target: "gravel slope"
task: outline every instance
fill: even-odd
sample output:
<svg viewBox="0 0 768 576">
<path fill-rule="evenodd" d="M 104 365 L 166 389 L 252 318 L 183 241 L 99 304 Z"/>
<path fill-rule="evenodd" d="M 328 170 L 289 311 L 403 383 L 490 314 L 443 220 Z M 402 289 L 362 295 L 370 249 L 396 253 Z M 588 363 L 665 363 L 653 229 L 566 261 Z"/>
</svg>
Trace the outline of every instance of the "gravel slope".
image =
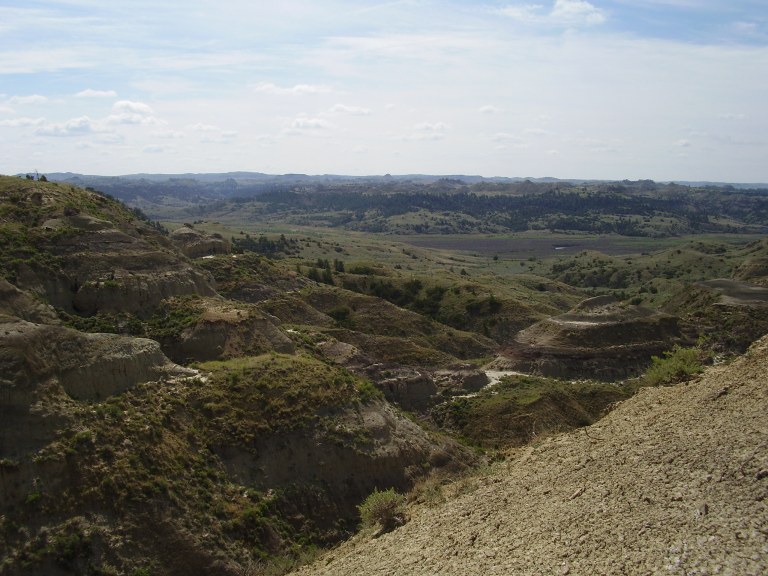
<svg viewBox="0 0 768 576">
<path fill-rule="evenodd" d="M 369 533 L 359 535 L 298 572 L 302 575 L 421 574 L 449 575 L 536 574 L 768 574 L 768 336 L 732 364 L 713 367 L 697 380 L 676 387 L 644 390 L 591 427 L 552 438 L 519 451 L 479 481 L 475 490 L 437 506 L 410 509 L 411 520 L 398 530 L 374 539 Z"/>
</svg>

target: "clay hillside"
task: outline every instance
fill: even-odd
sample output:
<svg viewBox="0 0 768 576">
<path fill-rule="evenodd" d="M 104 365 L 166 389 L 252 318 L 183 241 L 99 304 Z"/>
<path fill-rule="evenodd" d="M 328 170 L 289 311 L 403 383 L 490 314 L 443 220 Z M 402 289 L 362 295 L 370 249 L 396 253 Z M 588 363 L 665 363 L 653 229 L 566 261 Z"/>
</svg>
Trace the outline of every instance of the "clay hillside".
<svg viewBox="0 0 768 576">
<path fill-rule="evenodd" d="M 409 506 L 406 525 L 375 538 L 369 530 L 321 558 L 316 564 L 299 571 L 302 576 L 380 574 L 395 575 L 590 574 L 768 574 L 768 502 L 768 338 L 763 338 L 732 364 L 712 367 L 697 379 L 673 387 L 644 389 L 597 423 L 584 429 L 550 438 L 521 449 L 485 475 L 448 487 L 439 498 Z"/>
</svg>

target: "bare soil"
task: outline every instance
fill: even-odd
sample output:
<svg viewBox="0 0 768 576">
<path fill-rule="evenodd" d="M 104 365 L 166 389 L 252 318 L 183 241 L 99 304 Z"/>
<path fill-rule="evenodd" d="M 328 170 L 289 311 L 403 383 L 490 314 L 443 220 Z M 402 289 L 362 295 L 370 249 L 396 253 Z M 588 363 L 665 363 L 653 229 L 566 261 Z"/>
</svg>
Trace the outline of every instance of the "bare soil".
<svg viewBox="0 0 768 576">
<path fill-rule="evenodd" d="M 365 531 L 298 572 L 303 576 L 378 574 L 386 575 L 597 574 L 714 574 L 756 575 L 768 572 L 768 336 L 731 364 L 715 366 L 693 381 L 670 388 L 645 389 L 592 426 L 519 449 L 489 473 L 452 490 L 458 495 L 440 504 L 411 506 L 409 523 L 377 538 Z"/>
</svg>

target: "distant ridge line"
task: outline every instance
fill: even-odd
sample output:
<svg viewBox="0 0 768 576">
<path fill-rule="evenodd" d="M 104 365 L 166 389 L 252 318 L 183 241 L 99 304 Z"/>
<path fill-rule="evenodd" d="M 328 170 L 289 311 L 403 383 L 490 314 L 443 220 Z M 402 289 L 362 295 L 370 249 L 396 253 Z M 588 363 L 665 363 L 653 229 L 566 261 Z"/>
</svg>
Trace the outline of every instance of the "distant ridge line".
<svg viewBox="0 0 768 576">
<path fill-rule="evenodd" d="M 457 180 L 469 184 L 482 182 L 499 183 L 510 183 L 530 181 L 536 183 L 555 183 L 582 184 L 631 182 L 630 180 L 594 179 L 542 177 L 487 177 L 476 175 L 451 174 L 443 175 L 418 174 L 384 175 L 371 175 L 357 176 L 337 174 L 319 174 L 311 175 L 299 173 L 273 174 L 245 171 L 231 171 L 218 173 L 140 173 L 111 176 L 65 172 L 47 173 L 46 177 L 53 181 L 76 183 L 77 180 L 113 180 L 117 179 L 159 181 L 182 180 L 192 180 L 204 182 L 214 182 L 232 180 L 238 181 L 330 183 L 344 181 L 357 182 L 405 181 L 432 182 L 443 180 Z M 748 183 L 701 181 L 667 180 L 656 181 L 648 180 L 659 184 L 669 184 L 673 183 L 686 186 L 697 186 L 732 187 L 742 189 L 753 189 L 768 188 L 768 183 Z"/>
</svg>

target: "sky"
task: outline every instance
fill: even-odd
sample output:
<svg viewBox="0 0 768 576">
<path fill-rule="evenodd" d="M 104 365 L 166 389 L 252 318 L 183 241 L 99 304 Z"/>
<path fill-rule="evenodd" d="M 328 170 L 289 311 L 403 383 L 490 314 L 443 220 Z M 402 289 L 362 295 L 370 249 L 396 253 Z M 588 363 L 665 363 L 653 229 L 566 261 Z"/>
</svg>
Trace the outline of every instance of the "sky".
<svg viewBox="0 0 768 576">
<path fill-rule="evenodd" d="M 764 0 L 531 0 L 512 1 L 222 0 L 116 0 L 0 1 L 0 174 L 70 172 L 105 175 L 237 171 L 347 175 L 420 174 L 741 182 L 768 182 L 768 3 Z"/>
</svg>

